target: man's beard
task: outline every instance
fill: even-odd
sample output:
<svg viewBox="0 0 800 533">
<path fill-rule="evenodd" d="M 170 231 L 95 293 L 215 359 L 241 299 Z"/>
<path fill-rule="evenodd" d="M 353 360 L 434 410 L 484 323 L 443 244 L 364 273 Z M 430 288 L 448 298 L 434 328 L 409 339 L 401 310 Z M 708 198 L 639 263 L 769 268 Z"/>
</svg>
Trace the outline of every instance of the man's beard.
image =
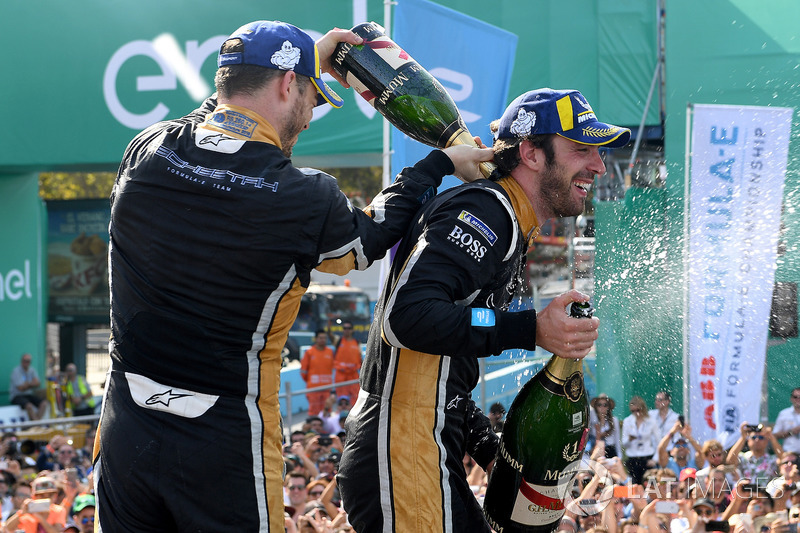
<svg viewBox="0 0 800 533">
<path fill-rule="evenodd" d="M 295 107 L 291 115 L 288 120 L 284 125 L 279 135 L 281 143 L 282 151 L 287 158 L 291 158 L 294 145 L 296 144 L 299 134 L 303 131 L 305 124 L 300 111 Z"/>
<path fill-rule="evenodd" d="M 577 174 L 565 181 L 565 173 L 562 167 L 556 161 L 548 161 L 546 165 L 540 181 L 540 194 L 554 214 L 554 216 L 559 218 L 576 216 L 582 214 L 584 210 L 584 202 L 582 197 L 579 203 L 572 197 L 573 179 L 580 176 Z"/>
</svg>

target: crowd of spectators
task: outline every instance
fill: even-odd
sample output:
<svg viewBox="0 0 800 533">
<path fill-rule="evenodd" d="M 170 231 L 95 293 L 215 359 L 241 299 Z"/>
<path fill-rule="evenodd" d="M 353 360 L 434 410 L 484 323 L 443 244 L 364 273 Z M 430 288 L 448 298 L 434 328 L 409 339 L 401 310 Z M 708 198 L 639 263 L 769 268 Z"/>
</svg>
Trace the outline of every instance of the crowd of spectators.
<svg viewBox="0 0 800 533">
<path fill-rule="evenodd" d="M 709 531 L 728 533 L 795 533 L 800 519 L 800 438 L 800 389 L 793 391 L 791 411 L 782 412 L 775 424 L 742 423 L 738 439 L 728 450 L 717 440 L 696 441 L 689 424 L 671 408 L 669 392 L 659 392 L 653 399 L 654 408 L 649 410 L 643 397 L 633 397 L 629 403 L 630 415 L 621 420 L 614 415 L 615 401 L 604 393 L 592 398 L 590 412 L 590 434 L 585 455 L 569 486 L 565 514 L 559 526 L 559 533 L 698 533 Z M 346 434 L 340 428 L 350 406 L 348 397 L 330 394 L 319 416 L 310 416 L 301 429 L 290 435 L 283 450 L 287 473 L 285 485 L 286 528 L 289 533 L 328 533 L 353 531 L 342 508 L 335 475 Z M 466 455 L 463 466 L 476 498 L 482 500 L 488 481 L 488 474 Z M 497 402 L 488 411 L 495 431 L 502 432 L 505 408 Z"/>
<path fill-rule="evenodd" d="M 92 448 L 96 428 L 90 428 L 85 435 L 85 445 L 77 448 L 69 437 L 59 434 L 53 435 L 47 443 L 39 447 L 31 440 L 20 440 L 14 432 L 5 433 L 0 440 L 0 503 L 2 514 L 0 518 L 0 533 L 16 533 L 21 530 L 27 533 L 53 532 L 86 533 L 94 531 L 94 514 L 95 504 L 92 479 Z"/>
<path fill-rule="evenodd" d="M 795 533 L 800 519 L 800 471 L 798 467 L 800 439 L 795 439 L 800 432 L 800 388 L 791 394 L 792 406 L 782 411 L 774 424 L 742 422 L 738 439 L 728 450 L 717 440 L 696 441 L 688 423 L 670 408 L 671 399 L 668 392 L 659 392 L 654 399 L 655 408 L 648 411 L 642 398 L 634 395 L 629 404 L 630 415 L 620 421 L 613 415 L 614 401 L 606 395 L 599 395 L 591 401 L 590 436 L 586 454 L 568 489 L 566 511 L 558 529 L 564 533 L 654 533 L 659 530 L 674 533 L 698 533 L 708 531 L 740 533 Z"/>
</svg>

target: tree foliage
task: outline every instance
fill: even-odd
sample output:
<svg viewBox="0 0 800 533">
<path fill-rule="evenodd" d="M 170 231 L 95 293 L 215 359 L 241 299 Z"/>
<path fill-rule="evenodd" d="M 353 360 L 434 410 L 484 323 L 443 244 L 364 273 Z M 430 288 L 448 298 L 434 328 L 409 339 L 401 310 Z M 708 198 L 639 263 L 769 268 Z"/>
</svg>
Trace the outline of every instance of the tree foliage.
<svg viewBox="0 0 800 533">
<path fill-rule="evenodd" d="M 112 189 L 116 173 L 110 172 L 47 172 L 40 174 L 39 185 L 40 197 L 45 200 L 67 200 L 108 198 Z"/>
<path fill-rule="evenodd" d="M 108 198 L 111 192 L 116 174 L 112 172 L 48 172 L 40 174 L 39 187 L 41 198 L 45 200 L 63 200 L 103 198 Z M 330 168 L 322 170 L 337 178 L 339 187 L 350 197 L 360 197 L 368 202 L 373 197 L 381 190 L 381 167 L 361 167 L 359 168 Z"/>
</svg>

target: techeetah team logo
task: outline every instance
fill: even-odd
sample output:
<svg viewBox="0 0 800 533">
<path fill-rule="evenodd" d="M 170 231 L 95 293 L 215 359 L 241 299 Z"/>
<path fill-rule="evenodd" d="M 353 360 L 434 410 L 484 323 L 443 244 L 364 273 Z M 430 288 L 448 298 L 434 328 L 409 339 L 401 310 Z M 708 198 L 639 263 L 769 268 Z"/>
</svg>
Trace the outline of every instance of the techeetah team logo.
<svg viewBox="0 0 800 533">
<path fill-rule="evenodd" d="M 523 137 L 530 134 L 536 122 L 536 114 L 533 110 L 529 112 L 524 109 L 520 109 L 516 118 L 512 123 L 510 129 L 511 133 L 519 137 Z"/>
<path fill-rule="evenodd" d="M 271 57 L 270 61 L 279 68 L 285 70 L 293 70 L 300 60 L 301 52 L 300 47 L 294 47 L 290 41 L 286 40 L 282 45 L 281 49 L 276 51 Z"/>
</svg>

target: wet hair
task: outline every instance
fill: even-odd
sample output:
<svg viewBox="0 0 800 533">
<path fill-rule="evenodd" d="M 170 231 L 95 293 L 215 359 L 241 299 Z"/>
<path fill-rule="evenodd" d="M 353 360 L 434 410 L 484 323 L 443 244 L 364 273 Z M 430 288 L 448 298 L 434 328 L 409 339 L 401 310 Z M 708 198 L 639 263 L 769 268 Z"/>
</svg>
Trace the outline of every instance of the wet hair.
<svg viewBox="0 0 800 533">
<path fill-rule="evenodd" d="M 531 142 L 535 147 L 540 148 L 544 151 L 546 165 L 551 166 L 554 160 L 553 134 L 538 134 L 536 135 L 530 135 L 523 138 L 504 139 L 496 139 L 493 145 L 495 153 L 494 156 L 494 162 L 498 166 L 489 179 L 495 181 L 500 178 L 508 175 L 519 165 L 520 161 L 519 146 L 525 141 Z M 490 125 L 490 129 L 494 135 L 499 129 L 500 119 L 493 121 Z"/>
</svg>

